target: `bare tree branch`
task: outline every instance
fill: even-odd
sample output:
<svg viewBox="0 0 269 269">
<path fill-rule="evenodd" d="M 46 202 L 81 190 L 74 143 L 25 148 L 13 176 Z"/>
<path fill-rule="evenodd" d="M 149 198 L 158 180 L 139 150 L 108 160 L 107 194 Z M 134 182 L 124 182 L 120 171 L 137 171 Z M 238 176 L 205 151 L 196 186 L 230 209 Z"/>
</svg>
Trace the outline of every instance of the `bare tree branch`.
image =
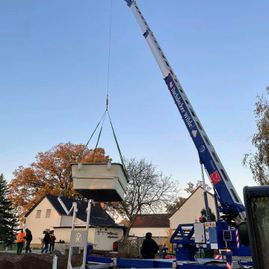
<svg viewBox="0 0 269 269">
<path fill-rule="evenodd" d="M 111 211 L 115 210 L 120 213 L 123 217 L 128 218 L 129 222 L 127 229 L 126 237 L 135 220 L 136 215 L 140 213 L 159 212 L 164 212 L 168 203 L 176 197 L 177 192 L 177 188 L 175 183 L 170 177 L 164 176 L 160 171 L 159 173 L 152 164 L 147 162 L 144 159 L 140 160 L 136 160 L 134 158 L 126 161 L 126 168 L 129 180 L 125 197 L 124 201 L 119 203 L 113 203 L 107 204 L 107 209 Z"/>
</svg>

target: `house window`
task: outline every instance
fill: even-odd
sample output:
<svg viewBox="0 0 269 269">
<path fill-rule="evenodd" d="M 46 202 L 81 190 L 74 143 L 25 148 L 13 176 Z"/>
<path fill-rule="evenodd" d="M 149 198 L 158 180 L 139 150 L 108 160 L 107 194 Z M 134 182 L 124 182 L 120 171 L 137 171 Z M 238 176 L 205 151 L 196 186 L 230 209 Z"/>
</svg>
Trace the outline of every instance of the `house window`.
<svg viewBox="0 0 269 269">
<path fill-rule="evenodd" d="M 36 213 L 36 218 L 40 218 L 41 216 L 41 210 L 37 210 Z"/>
<path fill-rule="evenodd" d="M 47 209 L 46 212 L 46 218 L 50 218 L 51 213 L 51 209 Z"/>
</svg>

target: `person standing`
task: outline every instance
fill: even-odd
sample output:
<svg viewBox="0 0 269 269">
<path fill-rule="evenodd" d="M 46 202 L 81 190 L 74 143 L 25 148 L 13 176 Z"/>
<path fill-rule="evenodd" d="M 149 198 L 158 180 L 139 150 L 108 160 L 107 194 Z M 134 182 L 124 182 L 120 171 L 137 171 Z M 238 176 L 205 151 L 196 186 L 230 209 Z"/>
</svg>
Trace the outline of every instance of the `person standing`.
<svg viewBox="0 0 269 269">
<path fill-rule="evenodd" d="M 43 246 L 41 252 L 42 253 L 48 253 L 50 240 L 50 236 L 48 231 L 45 231 L 43 232 L 44 236 L 42 242 L 43 240 Z"/>
<path fill-rule="evenodd" d="M 16 238 L 17 248 L 17 254 L 21 254 L 24 246 L 25 238 L 26 235 L 24 231 L 22 230 L 24 229 L 20 229 L 18 233 Z"/>
<path fill-rule="evenodd" d="M 32 240 L 32 234 L 31 232 L 27 227 L 25 231 L 26 232 L 25 241 L 26 239 L 25 253 L 29 253 L 27 252 L 31 253 L 32 252 L 31 249 L 30 245 Z"/>
<path fill-rule="evenodd" d="M 145 237 L 146 237 L 143 242 L 141 249 L 141 254 L 144 259 L 154 259 L 157 252 L 158 252 L 159 248 L 159 247 L 156 242 L 152 239 L 152 233 L 148 232 Z"/>
<path fill-rule="evenodd" d="M 54 250 L 54 249 L 56 238 L 54 234 L 54 231 L 51 231 L 50 234 L 50 245 L 49 250 L 51 254 Z"/>
</svg>

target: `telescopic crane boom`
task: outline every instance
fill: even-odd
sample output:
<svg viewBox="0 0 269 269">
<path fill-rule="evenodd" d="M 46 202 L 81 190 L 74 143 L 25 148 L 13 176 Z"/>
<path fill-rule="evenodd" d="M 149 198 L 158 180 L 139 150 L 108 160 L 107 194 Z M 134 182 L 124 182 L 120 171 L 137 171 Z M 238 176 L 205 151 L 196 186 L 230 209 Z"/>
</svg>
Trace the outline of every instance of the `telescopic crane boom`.
<svg viewBox="0 0 269 269">
<path fill-rule="evenodd" d="M 136 0 L 125 0 L 125 1 L 132 11 L 152 52 L 158 64 L 168 88 L 173 98 L 192 139 L 198 152 L 200 163 L 205 167 L 213 186 L 220 204 L 221 206 L 220 211 L 228 215 L 238 222 L 245 221 L 245 209 L 236 191 L 223 166 L 200 121 L 184 91 L 172 69 L 159 44 L 137 5 Z"/>
</svg>

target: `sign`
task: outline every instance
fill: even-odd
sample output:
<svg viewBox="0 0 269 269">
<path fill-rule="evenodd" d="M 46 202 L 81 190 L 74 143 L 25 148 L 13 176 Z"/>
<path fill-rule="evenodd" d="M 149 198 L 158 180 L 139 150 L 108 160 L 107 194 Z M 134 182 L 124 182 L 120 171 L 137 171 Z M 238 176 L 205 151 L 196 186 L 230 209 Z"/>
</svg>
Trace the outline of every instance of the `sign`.
<svg viewBox="0 0 269 269">
<path fill-rule="evenodd" d="M 88 243 L 88 235 L 87 231 L 77 231 L 75 230 L 71 232 L 70 246 L 73 247 L 83 247 L 87 245 Z"/>
</svg>

